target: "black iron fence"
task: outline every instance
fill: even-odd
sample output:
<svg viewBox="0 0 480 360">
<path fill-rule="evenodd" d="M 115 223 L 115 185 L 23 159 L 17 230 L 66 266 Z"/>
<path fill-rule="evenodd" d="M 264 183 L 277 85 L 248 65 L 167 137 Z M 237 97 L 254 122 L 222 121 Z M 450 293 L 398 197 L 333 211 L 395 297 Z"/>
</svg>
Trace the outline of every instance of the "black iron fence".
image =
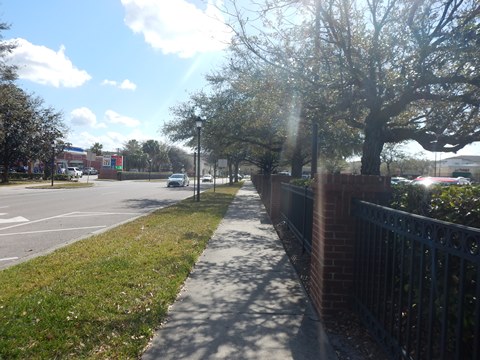
<svg viewBox="0 0 480 360">
<path fill-rule="evenodd" d="M 353 213 L 357 220 L 357 241 L 355 275 L 355 302 L 366 324 L 393 359 L 480 359 L 480 230 L 426 218 L 360 201 L 354 201 Z"/>
<path fill-rule="evenodd" d="M 281 188 L 281 195 L 280 214 L 301 244 L 304 251 L 311 252 L 312 242 L 313 207 L 314 199 L 313 192 L 310 188 L 306 187 L 295 186 L 290 184 L 282 183 Z"/>
</svg>

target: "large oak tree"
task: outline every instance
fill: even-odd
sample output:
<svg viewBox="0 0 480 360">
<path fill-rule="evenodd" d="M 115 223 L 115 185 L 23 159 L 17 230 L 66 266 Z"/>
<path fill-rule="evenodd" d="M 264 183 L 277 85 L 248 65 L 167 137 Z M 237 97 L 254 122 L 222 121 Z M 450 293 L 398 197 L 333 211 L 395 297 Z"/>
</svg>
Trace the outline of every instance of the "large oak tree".
<svg viewBox="0 0 480 360">
<path fill-rule="evenodd" d="M 362 174 L 380 174 L 380 155 L 385 144 L 414 140 L 427 150 L 433 151 L 454 152 L 475 141 L 480 141 L 480 120 L 479 115 L 480 87 L 480 3 L 475 0 L 268 0 L 253 18 L 237 5 L 236 0 L 231 0 L 229 6 L 237 21 L 231 25 L 236 32 L 235 46 L 247 50 L 258 60 L 277 67 L 290 75 L 295 82 L 310 84 L 310 91 L 317 99 L 309 104 L 321 110 L 324 119 L 346 124 L 363 132 Z"/>
</svg>

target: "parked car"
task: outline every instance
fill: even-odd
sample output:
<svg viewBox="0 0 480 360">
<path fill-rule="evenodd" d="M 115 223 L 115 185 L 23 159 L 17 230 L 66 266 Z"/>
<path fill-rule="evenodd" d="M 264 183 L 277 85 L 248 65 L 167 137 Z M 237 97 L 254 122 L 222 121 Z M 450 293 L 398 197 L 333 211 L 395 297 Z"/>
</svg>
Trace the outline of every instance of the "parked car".
<svg viewBox="0 0 480 360">
<path fill-rule="evenodd" d="M 181 186 L 181 187 L 185 186 L 189 186 L 189 179 L 187 175 L 186 174 L 178 173 L 176 174 L 172 174 L 167 180 L 167 187 L 169 187 L 173 186 L 177 187 Z"/>
<path fill-rule="evenodd" d="M 67 174 L 72 176 L 75 177 L 80 177 L 80 179 L 83 175 L 83 173 L 79 168 L 75 167 L 68 167 L 67 170 Z"/>
<path fill-rule="evenodd" d="M 209 174 L 205 174 L 201 179 L 202 182 L 213 182 L 213 176 Z"/>
<path fill-rule="evenodd" d="M 88 167 L 83 169 L 83 174 L 90 175 L 97 175 L 98 173 L 98 171 L 93 167 Z"/>
<path fill-rule="evenodd" d="M 420 176 L 415 179 L 411 182 L 414 185 L 422 185 L 428 187 L 428 186 L 437 185 L 470 185 L 471 183 L 469 179 L 461 177 L 428 177 L 430 176 L 424 177 Z"/>
<path fill-rule="evenodd" d="M 410 184 L 411 182 L 411 180 L 406 179 L 408 178 L 400 177 L 391 177 L 391 183 L 392 185 L 403 184 Z"/>
</svg>

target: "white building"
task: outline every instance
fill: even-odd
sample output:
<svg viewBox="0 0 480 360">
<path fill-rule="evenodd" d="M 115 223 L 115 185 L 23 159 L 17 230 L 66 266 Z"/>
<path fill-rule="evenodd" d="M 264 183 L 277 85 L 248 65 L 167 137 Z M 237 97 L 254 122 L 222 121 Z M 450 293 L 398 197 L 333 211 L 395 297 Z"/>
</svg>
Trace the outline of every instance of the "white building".
<svg viewBox="0 0 480 360">
<path fill-rule="evenodd" d="M 437 174 L 440 176 L 452 176 L 456 173 L 470 173 L 472 178 L 479 180 L 480 176 L 480 156 L 468 155 L 460 155 L 453 157 L 447 158 L 437 161 Z"/>
</svg>

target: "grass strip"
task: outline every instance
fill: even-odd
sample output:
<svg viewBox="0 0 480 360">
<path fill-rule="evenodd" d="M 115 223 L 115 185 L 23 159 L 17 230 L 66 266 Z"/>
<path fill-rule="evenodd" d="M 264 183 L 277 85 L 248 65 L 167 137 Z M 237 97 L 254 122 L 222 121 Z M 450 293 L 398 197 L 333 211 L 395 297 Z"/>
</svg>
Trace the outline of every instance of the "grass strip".
<svg viewBox="0 0 480 360">
<path fill-rule="evenodd" d="M 173 303 L 181 286 L 221 220 L 240 186 L 218 186 L 215 192 L 203 192 L 201 202 L 194 202 L 191 197 L 179 203 L 108 231 L 77 242 L 45 256 L 0 271 L 0 359 L 137 359 L 147 345 L 155 330 L 164 319 L 169 305 Z"/>
<path fill-rule="evenodd" d="M 92 187 L 94 184 L 91 182 L 87 183 L 83 182 L 58 182 L 60 183 L 55 183 L 53 186 L 45 184 L 41 185 L 36 185 L 25 187 L 28 189 L 74 189 L 79 188 Z"/>
</svg>

